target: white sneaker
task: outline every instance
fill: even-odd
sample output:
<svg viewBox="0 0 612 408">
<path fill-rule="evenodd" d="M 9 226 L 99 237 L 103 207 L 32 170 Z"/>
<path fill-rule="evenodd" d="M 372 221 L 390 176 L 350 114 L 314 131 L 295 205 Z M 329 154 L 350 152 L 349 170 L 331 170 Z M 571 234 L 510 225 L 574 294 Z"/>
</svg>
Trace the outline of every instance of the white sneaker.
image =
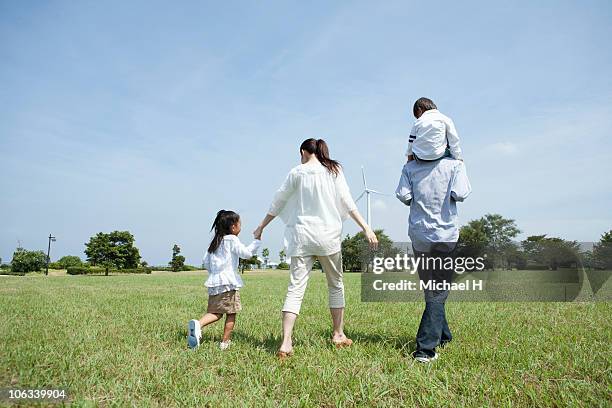
<svg viewBox="0 0 612 408">
<path fill-rule="evenodd" d="M 220 342 L 219 345 L 220 350 L 224 351 L 228 349 L 229 348 L 231 344 L 231 340 L 229 340 L 225 342 Z"/>
<path fill-rule="evenodd" d="M 198 320 L 193 319 L 189 321 L 188 326 L 187 344 L 190 349 L 195 349 L 200 345 L 201 333 L 201 328 L 200 324 Z"/>
<path fill-rule="evenodd" d="M 429 363 L 434 361 L 438 358 L 439 354 L 434 352 L 434 356 L 432 357 L 422 355 L 416 356 L 414 358 L 415 361 L 422 363 Z"/>
</svg>

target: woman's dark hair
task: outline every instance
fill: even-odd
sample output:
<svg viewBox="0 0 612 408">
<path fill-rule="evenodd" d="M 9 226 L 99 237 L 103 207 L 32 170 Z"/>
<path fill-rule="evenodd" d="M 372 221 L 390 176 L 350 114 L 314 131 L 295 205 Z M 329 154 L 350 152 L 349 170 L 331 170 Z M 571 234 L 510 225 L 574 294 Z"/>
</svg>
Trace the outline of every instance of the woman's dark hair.
<svg viewBox="0 0 612 408">
<path fill-rule="evenodd" d="M 215 234 L 212 240 L 208 249 L 208 253 L 212 253 L 216 251 L 220 245 L 224 236 L 231 234 L 231 227 L 237 223 L 240 219 L 239 215 L 233 211 L 225 210 L 220 210 L 217 215 L 212 225 L 211 232 L 214 228 Z"/>
<path fill-rule="evenodd" d="M 414 104 L 413 109 L 413 113 L 416 118 L 417 114 L 417 111 L 421 111 L 422 114 L 426 111 L 433 109 L 437 109 L 437 107 L 434 102 L 430 99 L 429 98 L 421 97 Z"/>
<path fill-rule="evenodd" d="M 305 151 L 311 154 L 315 154 L 320 163 L 331 173 L 337 176 L 341 167 L 339 162 L 330 158 L 329 153 L 328 147 L 326 143 L 323 139 L 317 139 L 311 138 L 306 140 L 302 143 L 300 147 L 300 151 Z"/>
</svg>

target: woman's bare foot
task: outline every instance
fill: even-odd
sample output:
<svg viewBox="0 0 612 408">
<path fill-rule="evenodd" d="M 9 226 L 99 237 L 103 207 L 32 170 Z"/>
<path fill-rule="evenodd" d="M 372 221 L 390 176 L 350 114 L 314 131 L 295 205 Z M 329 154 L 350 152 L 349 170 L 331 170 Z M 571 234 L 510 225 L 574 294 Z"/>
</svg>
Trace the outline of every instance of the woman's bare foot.
<svg viewBox="0 0 612 408">
<path fill-rule="evenodd" d="M 342 334 L 338 334 L 333 336 L 332 339 L 332 343 L 338 348 L 348 347 L 352 345 L 353 341 L 347 337 L 343 332 Z"/>
<path fill-rule="evenodd" d="M 293 350 L 287 352 L 278 350 L 280 351 L 277 352 L 277 356 L 281 361 L 292 356 L 293 354 Z"/>
<path fill-rule="evenodd" d="M 279 352 L 288 353 L 292 354 L 293 353 L 293 349 L 292 344 L 284 344 L 283 342 L 279 348 Z"/>
</svg>

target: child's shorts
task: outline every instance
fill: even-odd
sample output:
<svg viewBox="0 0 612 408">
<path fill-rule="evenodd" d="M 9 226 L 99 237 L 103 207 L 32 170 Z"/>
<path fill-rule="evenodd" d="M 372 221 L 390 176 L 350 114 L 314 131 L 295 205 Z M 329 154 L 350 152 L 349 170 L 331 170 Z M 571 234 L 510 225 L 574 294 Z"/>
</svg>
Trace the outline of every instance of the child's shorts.
<svg viewBox="0 0 612 408">
<path fill-rule="evenodd" d="M 215 295 L 209 296 L 208 299 L 207 313 L 216 314 L 234 314 L 238 312 L 242 309 L 240 299 L 239 291 L 235 290 L 225 292 Z"/>
</svg>

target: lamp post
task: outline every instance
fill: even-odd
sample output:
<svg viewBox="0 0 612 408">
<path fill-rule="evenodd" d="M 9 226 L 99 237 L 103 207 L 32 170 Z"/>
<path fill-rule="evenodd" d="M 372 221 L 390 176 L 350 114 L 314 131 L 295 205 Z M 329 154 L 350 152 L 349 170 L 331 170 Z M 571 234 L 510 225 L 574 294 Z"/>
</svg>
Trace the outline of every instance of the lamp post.
<svg viewBox="0 0 612 408">
<path fill-rule="evenodd" d="M 50 248 L 52 240 L 54 242 L 56 241 L 56 237 L 55 237 L 50 234 L 49 235 L 48 240 L 49 238 L 48 245 L 48 249 L 46 263 L 46 271 L 45 275 L 48 275 L 49 264 L 50 258 Z"/>
</svg>

